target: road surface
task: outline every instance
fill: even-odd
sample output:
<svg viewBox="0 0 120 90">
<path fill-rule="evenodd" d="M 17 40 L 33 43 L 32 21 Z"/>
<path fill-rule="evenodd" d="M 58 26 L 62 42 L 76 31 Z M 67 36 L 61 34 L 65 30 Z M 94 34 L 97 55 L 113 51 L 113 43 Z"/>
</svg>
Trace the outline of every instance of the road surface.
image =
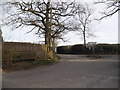
<svg viewBox="0 0 120 90">
<path fill-rule="evenodd" d="M 3 88 L 117 88 L 118 86 L 118 56 L 116 55 L 112 55 L 104 56 L 104 58 L 96 59 L 89 59 L 84 55 L 60 55 L 61 57 L 61 59 L 59 63 L 55 63 L 50 65 L 42 66 L 39 67 L 34 69 L 21 71 L 17 71 L 8 73 L 3 73 Z"/>
</svg>

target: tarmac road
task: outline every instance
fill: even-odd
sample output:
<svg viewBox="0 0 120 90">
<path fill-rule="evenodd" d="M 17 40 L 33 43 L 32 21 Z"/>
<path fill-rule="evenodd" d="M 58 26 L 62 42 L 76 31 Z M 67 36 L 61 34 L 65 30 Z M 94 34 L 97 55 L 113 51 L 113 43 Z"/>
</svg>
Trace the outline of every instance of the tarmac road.
<svg viewBox="0 0 120 90">
<path fill-rule="evenodd" d="M 3 88 L 117 88 L 118 86 L 118 56 L 116 55 L 107 55 L 103 57 L 105 58 L 95 59 L 89 59 L 84 55 L 60 55 L 61 57 L 61 59 L 59 63 L 55 63 L 50 65 L 42 66 L 34 69 L 22 71 L 18 71 L 9 73 L 4 73 L 3 76 Z"/>
</svg>

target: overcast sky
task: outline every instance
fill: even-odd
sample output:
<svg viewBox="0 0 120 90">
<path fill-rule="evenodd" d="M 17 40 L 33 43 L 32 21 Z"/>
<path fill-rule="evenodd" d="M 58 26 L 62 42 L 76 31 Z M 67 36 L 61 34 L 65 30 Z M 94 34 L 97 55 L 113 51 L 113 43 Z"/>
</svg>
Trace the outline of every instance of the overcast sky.
<svg viewBox="0 0 120 90">
<path fill-rule="evenodd" d="M 94 22 L 92 26 L 92 29 L 94 32 L 95 37 L 87 38 L 87 42 L 91 42 L 104 43 L 108 43 L 112 44 L 114 43 L 118 43 L 118 13 L 117 13 L 111 17 L 101 20 L 103 21 L 98 22 Z M 37 43 L 42 40 L 41 39 L 41 38 L 34 34 L 35 32 L 30 33 L 28 34 L 24 34 L 30 29 L 28 28 L 24 28 L 20 30 L 11 31 L 9 27 L 7 26 L 8 27 L 3 27 L 1 26 L 3 34 L 3 37 L 5 41 L 23 42 L 28 42 Z M 67 45 L 82 44 L 83 42 L 83 40 L 80 35 L 79 35 L 74 32 L 71 32 L 67 34 L 63 37 L 69 42 L 63 42 L 59 40 L 58 43 L 59 46 L 63 45 Z M 96 13 L 94 15 L 95 18 L 101 17 L 100 16 L 99 12 L 104 10 L 104 5 L 92 5 L 92 6 L 94 9 Z M 4 17 L 3 13 L 5 12 L 0 12 L 0 20 Z M 94 0 L 86 0 L 86 2 L 90 3 Z"/>
</svg>

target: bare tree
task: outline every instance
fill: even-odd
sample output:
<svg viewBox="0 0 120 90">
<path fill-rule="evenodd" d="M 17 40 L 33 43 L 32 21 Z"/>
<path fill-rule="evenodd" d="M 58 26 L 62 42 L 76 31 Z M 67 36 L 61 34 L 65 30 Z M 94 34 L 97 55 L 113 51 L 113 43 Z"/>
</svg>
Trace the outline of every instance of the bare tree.
<svg viewBox="0 0 120 90">
<path fill-rule="evenodd" d="M 74 10 L 75 5 L 74 2 L 69 2 L 71 3 L 65 2 L 53 2 L 53 3 L 49 0 L 46 3 L 44 0 L 40 0 L 39 2 L 35 0 L 25 1 L 21 0 L 18 2 L 14 0 L 14 2 L 4 2 L 3 4 L 5 7 L 8 14 L 6 19 L 4 21 L 5 24 L 8 25 L 14 26 L 16 28 L 27 26 L 32 26 L 32 28 L 28 33 L 33 31 L 34 30 L 38 31 L 35 34 L 44 35 L 45 41 L 45 43 L 48 47 L 48 52 L 52 51 L 51 50 L 52 44 L 53 41 L 54 43 L 55 39 L 62 39 L 62 33 L 66 32 L 66 30 L 70 30 L 71 28 L 67 23 L 71 16 L 74 16 Z"/>
<path fill-rule="evenodd" d="M 83 36 L 84 42 L 84 47 L 86 50 L 86 37 L 93 36 L 92 30 L 91 30 L 90 26 L 92 22 L 91 15 L 92 17 L 93 12 L 92 8 L 90 8 L 86 3 L 84 6 L 80 4 L 79 4 L 77 8 L 76 17 L 76 23 L 75 27 L 78 31 L 80 34 L 81 35 Z"/>
<path fill-rule="evenodd" d="M 101 13 L 104 15 L 99 19 L 102 20 L 104 18 L 111 16 L 118 12 L 120 9 L 120 0 L 103 0 L 99 1 L 99 0 L 94 3 L 96 4 L 105 4 L 107 7 L 105 11 Z"/>
<path fill-rule="evenodd" d="M 2 33 L 1 26 L 0 29 L 0 44 L 3 40 Z"/>
</svg>

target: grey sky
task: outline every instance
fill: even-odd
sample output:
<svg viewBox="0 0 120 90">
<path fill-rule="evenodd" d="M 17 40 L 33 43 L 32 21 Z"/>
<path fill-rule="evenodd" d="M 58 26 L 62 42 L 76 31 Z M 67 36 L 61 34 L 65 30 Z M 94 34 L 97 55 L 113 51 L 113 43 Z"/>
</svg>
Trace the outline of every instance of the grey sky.
<svg viewBox="0 0 120 90">
<path fill-rule="evenodd" d="M 92 26 L 94 31 L 94 33 L 96 37 L 92 37 L 87 39 L 87 42 L 96 41 L 98 43 L 118 43 L 118 13 L 117 13 L 111 17 L 104 19 L 100 22 L 94 22 Z M 28 42 L 37 43 L 42 40 L 40 39 L 42 38 L 36 37 L 38 36 L 34 34 L 34 32 L 28 34 L 24 34 L 30 29 L 28 28 L 24 28 L 20 30 L 11 31 L 9 27 L 5 27 L 3 28 L 2 26 L 3 36 L 4 40 L 7 41 L 24 42 Z M 58 45 L 68 45 L 81 44 L 83 43 L 83 39 L 80 38 L 82 37 L 74 32 L 71 32 L 64 36 L 67 41 L 68 39 L 68 42 L 65 42 L 59 41 Z M 96 12 L 94 15 L 94 18 L 100 17 L 100 14 L 97 12 L 100 12 L 104 10 L 104 5 L 95 5 L 93 6 L 92 4 L 92 6 Z M 5 12 L 0 12 L 0 17 L 1 15 L 0 19 L 2 19 L 4 17 L 3 13 Z M 91 2 L 96 0 L 86 0 L 87 3 L 87 1 Z"/>
</svg>

